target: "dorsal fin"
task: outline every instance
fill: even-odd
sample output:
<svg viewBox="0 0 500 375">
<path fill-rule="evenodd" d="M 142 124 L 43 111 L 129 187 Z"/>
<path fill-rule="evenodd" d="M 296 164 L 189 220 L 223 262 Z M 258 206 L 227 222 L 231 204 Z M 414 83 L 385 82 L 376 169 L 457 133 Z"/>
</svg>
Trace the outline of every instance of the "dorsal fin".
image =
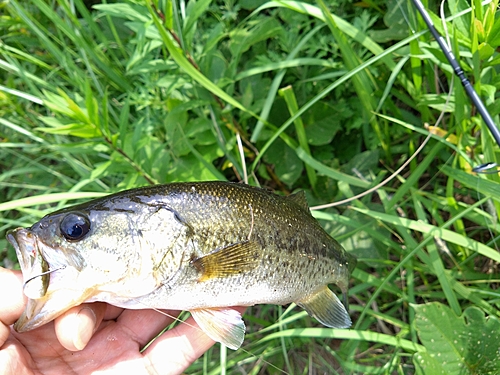
<svg viewBox="0 0 500 375">
<path fill-rule="evenodd" d="M 293 202 L 308 212 L 310 212 L 308 203 L 306 197 L 305 192 L 301 190 L 295 193 L 288 195 L 286 198 Z"/>
</svg>

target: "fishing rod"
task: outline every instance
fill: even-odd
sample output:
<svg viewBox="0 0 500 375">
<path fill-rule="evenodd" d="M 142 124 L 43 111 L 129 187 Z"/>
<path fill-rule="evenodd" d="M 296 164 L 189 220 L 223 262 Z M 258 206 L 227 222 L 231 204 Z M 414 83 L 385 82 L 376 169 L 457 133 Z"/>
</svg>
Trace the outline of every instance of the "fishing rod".
<svg viewBox="0 0 500 375">
<path fill-rule="evenodd" d="M 460 80 L 469 97 L 478 110 L 480 114 L 498 145 L 500 146 L 500 131 L 494 122 L 488 111 L 472 85 L 465 75 L 460 65 L 444 39 L 439 33 L 435 27 L 429 15 L 420 0 L 412 0 L 415 6 L 421 15 L 424 21 L 451 65 L 456 75 Z"/>
<path fill-rule="evenodd" d="M 439 33 L 433 23 L 428 13 L 420 0 L 412 0 L 414 5 L 418 10 L 432 35 L 433 35 L 448 61 L 452 67 L 455 74 L 460 80 L 467 94 L 477 109 L 484 121 L 497 144 L 500 146 L 500 131 L 494 122 L 491 116 L 477 93 L 465 74 L 450 48 L 443 38 Z M 489 162 L 473 168 L 473 171 L 480 173 L 497 173 L 497 171 L 491 172 L 485 172 L 489 169 L 499 166 L 495 163 Z"/>
</svg>

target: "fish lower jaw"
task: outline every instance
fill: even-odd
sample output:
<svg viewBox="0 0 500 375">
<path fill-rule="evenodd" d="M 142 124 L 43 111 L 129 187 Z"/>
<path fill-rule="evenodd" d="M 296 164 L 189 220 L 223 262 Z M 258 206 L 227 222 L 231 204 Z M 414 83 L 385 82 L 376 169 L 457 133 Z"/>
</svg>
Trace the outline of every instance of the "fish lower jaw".
<svg viewBox="0 0 500 375">
<path fill-rule="evenodd" d="M 28 299 L 27 304 L 23 312 L 14 325 L 14 329 L 18 332 L 30 331 L 50 322 L 67 311 L 71 308 L 80 304 L 88 301 L 90 296 L 95 291 L 92 289 L 62 289 L 55 291 L 49 291 L 44 297 L 37 299 Z"/>
</svg>

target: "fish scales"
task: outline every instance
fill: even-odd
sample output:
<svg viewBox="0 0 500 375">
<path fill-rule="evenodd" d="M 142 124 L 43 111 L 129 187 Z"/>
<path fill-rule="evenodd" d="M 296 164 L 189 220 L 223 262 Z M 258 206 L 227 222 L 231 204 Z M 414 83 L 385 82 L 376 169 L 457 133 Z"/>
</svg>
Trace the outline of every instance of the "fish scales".
<svg viewBox="0 0 500 375">
<path fill-rule="evenodd" d="M 39 297 L 31 295 L 26 313 L 15 325 L 19 331 L 32 329 L 53 319 L 71 307 L 82 302 L 103 301 L 125 308 L 153 308 L 189 310 L 202 329 L 214 339 L 234 349 L 241 345 L 245 328 L 241 318 L 234 321 L 226 306 L 251 305 L 262 303 L 284 304 L 295 302 L 323 324 L 331 327 L 346 328 L 351 324 L 346 308 L 326 285 L 337 284 L 343 292 L 345 305 L 350 270 L 355 266 L 355 259 L 327 234 L 310 213 L 303 192 L 285 197 L 248 185 L 220 182 L 178 183 L 129 190 L 55 212 L 27 229 L 20 228 L 8 234 L 8 240 L 15 246 L 24 274 L 33 276 L 34 262 L 26 252 L 36 249 L 39 262 L 46 262 L 52 272 L 28 283 L 48 282 L 48 288 L 33 284 L 29 289 L 39 292 Z M 72 299 L 68 297 L 67 281 L 71 282 Z M 73 238 L 72 234 L 80 235 L 81 230 L 86 231 L 80 238 Z M 79 291 L 82 298 L 73 297 Z"/>
<path fill-rule="evenodd" d="M 289 303 L 296 297 L 292 292 L 296 294 L 311 292 L 319 284 L 332 281 L 334 272 L 328 263 L 321 263 L 312 268 L 311 263 L 315 261 L 329 262 L 335 254 L 327 244 L 331 239 L 308 213 L 292 201 L 259 189 L 246 188 L 245 194 L 241 194 L 242 185 L 233 186 L 216 183 L 205 185 L 198 189 L 193 185 L 185 184 L 168 186 L 170 190 L 163 192 L 161 197 L 150 195 L 152 205 L 165 204 L 174 210 L 180 218 L 191 226 L 193 231 L 190 238 L 203 255 L 232 244 L 247 240 L 249 236 L 261 245 L 260 266 L 240 277 L 232 278 L 217 278 L 205 283 L 189 283 L 183 280 L 172 295 L 173 300 L 184 300 L 183 293 L 194 293 L 207 296 L 205 300 L 193 301 L 193 305 L 183 307 L 185 309 L 196 308 L 221 295 L 225 295 L 217 305 L 224 306 L 228 304 L 249 304 L 244 298 L 261 303 Z M 313 224 L 314 235 L 298 239 L 296 234 L 301 225 Z M 241 289 L 248 290 L 250 285 L 265 285 L 267 290 L 255 288 L 255 295 L 242 296 Z M 275 295 L 278 287 L 288 289 L 285 295 Z M 142 202 L 149 204 L 147 197 Z M 189 259 L 200 255 L 190 255 Z M 198 279 L 196 272 L 192 277 Z M 267 301 L 262 301 L 257 298 L 262 298 Z"/>
</svg>

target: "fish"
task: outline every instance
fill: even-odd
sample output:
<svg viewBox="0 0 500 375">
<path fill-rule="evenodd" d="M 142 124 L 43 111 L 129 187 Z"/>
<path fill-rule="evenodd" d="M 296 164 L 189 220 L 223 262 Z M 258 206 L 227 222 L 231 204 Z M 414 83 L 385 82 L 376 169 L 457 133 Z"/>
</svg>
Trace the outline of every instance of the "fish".
<svg viewBox="0 0 500 375">
<path fill-rule="evenodd" d="M 277 195 L 265 189 L 233 182 L 206 181 L 174 183 L 137 188 L 120 192 L 57 211 L 46 216 L 29 228 L 18 228 L 7 232 L 7 240 L 14 246 L 22 271 L 27 305 L 13 328 L 18 332 L 29 331 L 51 321 L 69 309 L 82 303 L 99 301 L 127 309 L 151 308 L 189 311 L 199 326 L 210 338 L 236 350 L 243 344 L 246 327 L 240 313 L 229 307 L 262 304 L 284 305 L 294 302 L 325 326 L 335 328 L 350 328 L 351 321 L 348 311 L 347 297 L 350 275 L 356 264 L 356 259 L 325 231 L 311 214 L 304 191 L 285 196 Z M 335 284 L 342 291 L 343 303 L 328 285 Z"/>
</svg>

